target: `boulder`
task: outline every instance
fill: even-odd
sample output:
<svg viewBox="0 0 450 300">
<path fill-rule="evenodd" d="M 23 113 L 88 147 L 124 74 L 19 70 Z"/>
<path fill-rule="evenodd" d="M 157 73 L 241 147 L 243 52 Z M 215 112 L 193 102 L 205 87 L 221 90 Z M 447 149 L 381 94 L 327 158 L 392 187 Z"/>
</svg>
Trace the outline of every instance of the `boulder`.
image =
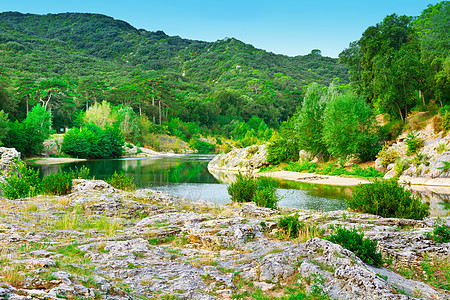
<svg viewBox="0 0 450 300">
<path fill-rule="evenodd" d="M 217 170 L 222 170 L 240 172 L 251 172 L 265 166 L 269 165 L 267 158 L 267 150 L 265 145 L 255 145 L 248 147 L 244 148 L 234 149 L 226 154 L 220 154 L 216 156 L 210 161 L 208 165 L 208 169 Z"/>
<path fill-rule="evenodd" d="M 12 148 L 0 147 L 0 170 L 5 170 L 9 169 L 10 164 L 15 160 L 13 159 L 20 159 L 20 152 L 19 152 L 14 148 Z"/>
</svg>

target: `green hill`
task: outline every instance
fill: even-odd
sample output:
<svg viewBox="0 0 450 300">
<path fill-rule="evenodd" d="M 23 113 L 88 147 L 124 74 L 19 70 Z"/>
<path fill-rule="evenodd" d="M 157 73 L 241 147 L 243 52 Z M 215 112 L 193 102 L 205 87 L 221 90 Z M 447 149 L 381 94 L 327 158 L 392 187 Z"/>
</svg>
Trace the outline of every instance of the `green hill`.
<svg viewBox="0 0 450 300">
<path fill-rule="evenodd" d="M 267 52 L 233 38 L 221 40 L 212 43 L 185 39 L 175 36 L 169 36 L 161 31 L 150 31 L 135 28 L 128 23 L 99 14 L 69 13 L 40 15 L 5 12 L 0 14 L 0 65 L 3 69 L 7 83 L 5 88 L 10 97 L 9 102 L 17 102 L 18 106 L 7 108 L 6 100 L 0 101 L 0 110 L 4 109 L 17 118 L 24 118 L 24 99 L 15 92 L 21 79 L 29 78 L 38 84 L 47 80 L 63 80 L 68 91 L 65 93 L 66 101 L 73 101 L 71 108 L 64 113 L 69 115 L 82 107 L 78 85 L 85 80 L 101 81 L 105 85 L 101 97 L 94 100 L 104 99 L 119 103 L 124 101 L 116 91 L 135 82 L 136 78 L 159 79 L 167 89 L 172 115 L 186 121 L 193 121 L 205 126 L 224 125 L 232 120 L 247 121 L 254 115 L 260 117 L 269 124 L 275 125 L 293 114 L 301 99 L 302 88 L 313 81 L 326 85 L 339 76 L 341 85 L 349 82 L 347 68 L 335 59 L 312 53 L 304 56 L 288 57 Z M 69 117 L 55 122 L 71 127 L 74 119 Z M 223 107 L 221 97 L 230 98 L 231 107 Z M 137 99 L 128 103 L 138 110 Z M 152 114 L 150 107 L 145 113 Z"/>
</svg>

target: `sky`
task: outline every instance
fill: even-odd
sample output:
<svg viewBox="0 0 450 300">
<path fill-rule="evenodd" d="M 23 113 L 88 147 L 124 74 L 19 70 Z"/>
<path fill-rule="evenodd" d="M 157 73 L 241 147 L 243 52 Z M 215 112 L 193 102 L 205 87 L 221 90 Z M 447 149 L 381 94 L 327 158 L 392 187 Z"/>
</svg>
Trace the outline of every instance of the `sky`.
<svg viewBox="0 0 450 300">
<path fill-rule="evenodd" d="M 317 0 L 313 1 L 295 0 L 188 0 L 111 0 L 107 1 L 89 0 L 1 0 L 0 11 L 15 11 L 38 14 L 73 12 L 97 13 L 107 15 L 127 22 L 136 28 L 151 31 L 163 30 L 168 35 L 211 42 L 229 37 L 233 37 L 259 48 L 270 52 L 292 56 L 309 54 L 313 49 L 320 49 L 323 56 L 337 57 L 351 42 L 359 39 L 366 28 L 382 21 L 385 16 L 395 13 L 399 15 L 417 16 L 430 4 L 435 4 L 441 1 L 423 0 Z"/>
</svg>

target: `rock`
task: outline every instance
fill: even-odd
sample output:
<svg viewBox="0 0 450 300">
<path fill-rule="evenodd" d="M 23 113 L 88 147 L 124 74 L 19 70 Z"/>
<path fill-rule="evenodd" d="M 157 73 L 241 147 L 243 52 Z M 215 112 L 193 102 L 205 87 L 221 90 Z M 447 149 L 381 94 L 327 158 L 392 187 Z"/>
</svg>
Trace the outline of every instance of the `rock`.
<svg viewBox="0 0 450 300">
<path fill-rule="evenodd" d="M 312 158 L 311 162 L 316 163 L 323 163 L 324 161 L 324 157 L 322 153 L 318 153 L 320 154 L 315 155 L 313 159 Z"/>
<path fill-rule="evenodd" d="M 119 191 L 117 189 L 113 187 L 109 184 L 102 180 L 92 180 L 78 179 L 74 179 L 73 182 L 72 189 L 71 193 L 82 192 L 101 192 L 105 194 L 117 193 Z"/>
<path fill-rule="evenodd" d="M 251 203 L 244 203 L 241 207 L 238 213 L 241 216 L 246 216 L 260 218 L 265 218 L 280 214 L 281 213 L 277 210 L 269 208 L 261 207 L 257 206 L 254 202 L 249 202 Z"/>
<path fill-rule="evenodd" d="M 254 287 L 257 288 L 261 289 L 263 291 L 268 291 L 274 288 L 277 285 L 273 284 L 264 282 L 253 282 Z"/>
<path fill-rule="evenodd" d="M 254 145 L 249 147 L 238 149 L 234 149 L 226 154 L 220 154 L 216 156 L 210 161 L 208 165 L 208 169 L 217 170 L 225 170 L 229 171 L 242 172 L 252 172 L 263 167 L 268 165 L 267 156 L 267 150 L 265 145 Z"/>
<path fill-rule="evenodd" d="M 311 153 L 305 150 L 300 150 L 299 153 L 299 161 L 311 161 L 314 157 Z"/>
<path fill-rule="evenodd" d="M 20 159 L 20 152 L 19 152 L 14 148 L 12 148 L 0 147 L 0 170 L 7 170 L 10 168 L 10 164 L 16 159 Z"/>
<path fill-rule="evenodd" d="M 43 142 L 43 154 L 46 156 L 60 156 L 62 155 L 61 146 L 64 138 L 63 135 L 62 135 L 55 138 L 48 139 Z"/>
</svg>

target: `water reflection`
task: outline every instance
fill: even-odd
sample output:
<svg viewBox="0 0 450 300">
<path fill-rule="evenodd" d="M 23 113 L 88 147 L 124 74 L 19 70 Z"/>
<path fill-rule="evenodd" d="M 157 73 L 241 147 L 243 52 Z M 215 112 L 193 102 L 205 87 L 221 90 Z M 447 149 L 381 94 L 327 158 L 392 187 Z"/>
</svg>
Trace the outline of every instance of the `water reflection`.
<svg viewBox="0 0 450 300">
<path fill-rule="evenodd" d="M 90 169 L 92 175 L 97 179 L 105 179 L 109 177 L 115 172 L 124 172 L 128 175 L 134 177 L 134 182 L 139 189 L 149 187 L 192 200 L 204 200 L 222 204 L 230 202 L 230 198 L 227 192 L 227 185 L 222 183 L 229 183 L 235 181 L 236 174 L 220 172 L 208 172 L 207 165 L 214 155 L 179 155 L 181 156 L 144 158 L 92 160 L 65 164 L 36 166 L 42 176 L 63 171 L 69 171 L 71 168 L 85 166 Z M 281 197 L 279 205 L 302 209 L 312 209 L 320 211 L 328 211 L 346 209 L 345 199 L 351 197 L 351 187 L 341 187 L 312 184 L 280 180 L 277 192 Z M 414 193 L 432 204 L 430 208 L 431 216 L 445 216 L 449 214 L 450 204 L 450 188 L 435 187 L 413 186 Z"/>
<path fill-rule="evenodd" d="M 445 216 L 450 215 L 450 187 L 429 186 L 425 186 L 416 185 L 406 187 L 413 192 L 413 195 L 418 196 L 424 201 L 430 203 L 430 213 L 432 217 Z"/>
<path fill-rule="evenodd" d="M 134 183 L 140 188 L 162 186 L 178 183 L 217 183 L 217 180 L 209 174 L 206 165 L 213 156 L 211 155 L 183 155 L 181 156 L 165 157 L 122 159 L 113 159 L 91 160 L 64 164 L 52 165 L 40 165 L 34 167 L 40 170 L 41 176 L 46 176 L 52 173 L 67 171 L 76 167 L 80 168 L 84 166 L 90 169 L 90 173 L 97 179 L 106 179 L 116 172 L 124 172 L 128 175 L 134 177 Z"/>
</svg>

